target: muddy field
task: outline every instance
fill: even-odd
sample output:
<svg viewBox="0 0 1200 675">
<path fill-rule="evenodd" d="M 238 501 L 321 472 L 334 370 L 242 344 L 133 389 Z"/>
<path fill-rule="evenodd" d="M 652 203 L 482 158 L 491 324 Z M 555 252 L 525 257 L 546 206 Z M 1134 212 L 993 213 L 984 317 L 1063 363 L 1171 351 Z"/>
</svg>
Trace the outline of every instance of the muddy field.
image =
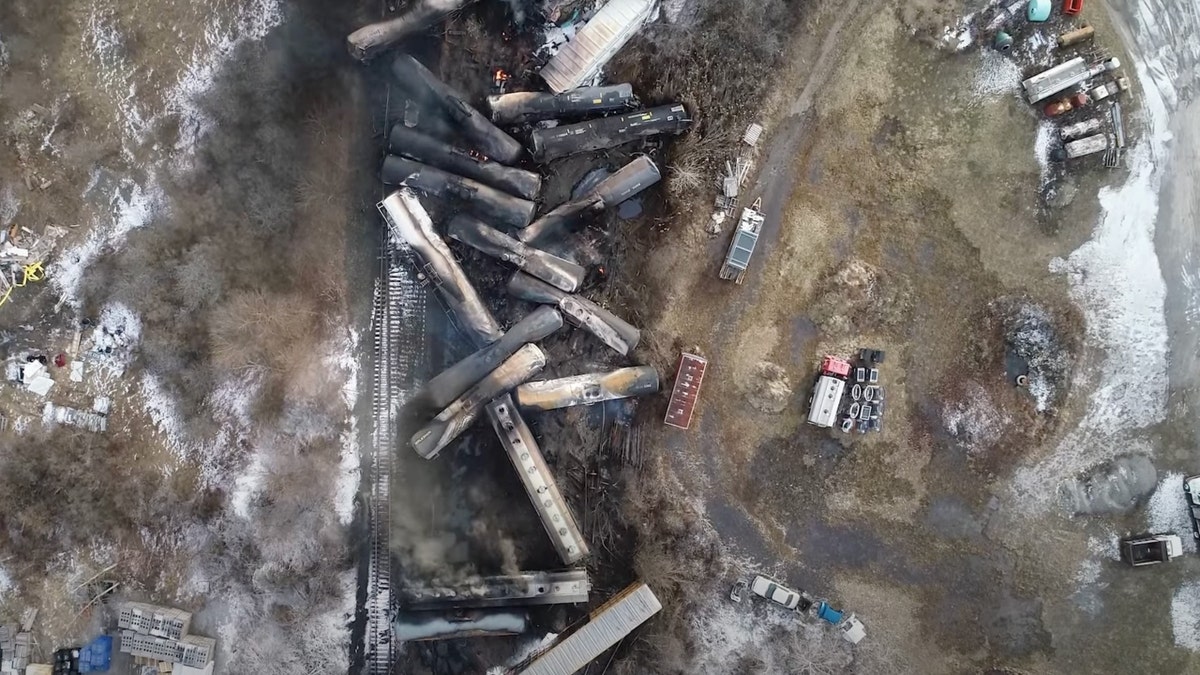
<svg viewBox="0 0 1200 675">
<path fill-rule="evenodd" d="M 694 516 L 705 520 L 722 548 L 725 577 L 708 587 L 711 602 L 684 588 L 701 620 L 680 620 L 699 639 L 728 639 L 750 648 L 753 635 L 773 634 L 764 615 L 731 620 L 717 604 L 735 577 L 767 569 L 810 592 L 833 599 L 880 627 L 855 657 L 862 672 L 962 672 L 999 668 L 1052 672 L 1158 669 L 1182 673 L 1192 657 L 1172 646 L 1169 587 L 1195 573 L 1195 560 L 1185 560 L 1150 585 L 1119 570 L 1109 532 L 1142 529 L 1131 508 L 1154 487 L 1153 473 L 1108 523 L 1076 517 L 1060 493 L 1061 472 L 1014 481 L 1017 469 L 1052 454 L 1090 399 L 1088 378 L 1071 376 L 1094 352 L 1084 341 L 1082 318 L 1052 262 L 1086 242 L 1099 212 L 1096 191 L 1125 177 L 1089 161 L 1074 164 L 1065 179 L 1040 167 L 1035 152 L 1039 116 L 1010 89 L 995 88 L 996 64 L 984 37 L 960 53 L 946 46 L 939 28 L 954 23 L 917 3 L 902 3 L 894 12 L 850 4 L 809 23 L 814 39 L 796 41 L 752 198 L 762 195 L 768 216 L 766 241 L 744 286 L 733 287 L 714 278 L 729 235 L 709 239 L 699 221 L 671 232 L 670 245 L 654 251 L 665 308 L 652 336 L 663 363 L 680 347 L 696 345 L 711 361 L 699 425 L 689 434 L 662 432 L 656 476 L 681 482 Z M 888 393 L 882 434 L 824 433 L 802 424 L 816 364 L 822 354 L 852 355 L 860 346 L 886 350 L 881 379 Z M 1060 367 L 1039 387 L 1015 388 L 1013 361 L 1023 331 L 1044 335 Z M 1106 15 L 1096 6 L 1088 15 L 1106 47 L 1126 60 Z M 1045 190 L 1046 181 L 1075 193 L 1066 205 Z M 747 672 L 770 672 L 781 663 L 766 656 Z M 700 656 L 701 670 L 718 672 Z"/>
</svg>

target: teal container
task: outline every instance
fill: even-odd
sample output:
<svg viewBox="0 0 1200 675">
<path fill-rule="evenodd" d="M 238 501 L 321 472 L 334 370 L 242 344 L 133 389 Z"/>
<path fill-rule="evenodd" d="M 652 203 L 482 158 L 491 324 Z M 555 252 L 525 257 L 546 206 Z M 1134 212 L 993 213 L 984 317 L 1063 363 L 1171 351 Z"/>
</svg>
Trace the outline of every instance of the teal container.
<svg viewBox="0 0 1200 675">
<path fill-rule="evenodd" d="M 1044 22 L 1049 18 L 1051 11 L 1051 0 L 1030 0 L 1028 5 L 1027 14 L 1028 20 L 1034 22 Z"/>
</svg>

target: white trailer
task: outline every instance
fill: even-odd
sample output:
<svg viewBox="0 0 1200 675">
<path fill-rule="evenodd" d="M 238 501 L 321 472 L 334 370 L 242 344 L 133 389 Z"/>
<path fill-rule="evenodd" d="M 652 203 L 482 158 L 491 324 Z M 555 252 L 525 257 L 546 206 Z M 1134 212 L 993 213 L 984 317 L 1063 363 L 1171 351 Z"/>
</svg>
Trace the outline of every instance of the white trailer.
<svg viewBox="0 0 1200 675">
<path fill-rule="evenodd" d="M 1035 104 L 1069 88 L 1083 84 L 1093 76 L 1105 71 L 1113 71 L 1120 67 L 1119 59 L 1114 58 L 1089 66 L 1082 57 L 1076 57 L 1023 81 L 1022 86 L 1030 103 Z"/>
<path fill-rule="evenodd" d="M 821 375 L 817 381 L 812 398 L 807 423 L 824 428 L 832 427 L 836 422 L 841 400 L 845 389 L 845 381 L 829 375 Z"/>
<path fill-rule="evenodd" d="M 647 585 L 640 582 L 635 582 L 592 613 L 586 623 L 561 635 L 549 647 L 507 672 L 522 675 L 569 675 L 582 669 L 612 646 L 620 642 L 636 628 L 662 609 L 662 605 Z"/>
</svg>

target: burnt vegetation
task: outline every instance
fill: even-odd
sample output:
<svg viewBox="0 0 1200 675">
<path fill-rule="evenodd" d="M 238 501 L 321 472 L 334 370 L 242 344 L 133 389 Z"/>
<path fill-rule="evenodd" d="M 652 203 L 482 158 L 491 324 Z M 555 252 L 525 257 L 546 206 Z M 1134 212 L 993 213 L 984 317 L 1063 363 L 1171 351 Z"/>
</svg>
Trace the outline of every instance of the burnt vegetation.
<svg viewBox="0 0 1200 675">
<path fill-rule="evenodd" d="M 805 3 L 801 0 L 746 0 L 738 2 L 700 0 L 675 23 L 657 22 L 647 27 L 616 57 L 609 69 L 613 81 L 629 81 L 645 103 L 684 102 L 695 121 L 693 130 L 671 147 L 667 159 L 666 181 L 670 206 L 675 211 L 689 211 L 698 200 L 708 200 L 718 169 L 736 147 L 747 125 L 757 118 L 773 81 L 769 74 L 781 62 L 787 37 L 794 28 Z"/>
</svg>

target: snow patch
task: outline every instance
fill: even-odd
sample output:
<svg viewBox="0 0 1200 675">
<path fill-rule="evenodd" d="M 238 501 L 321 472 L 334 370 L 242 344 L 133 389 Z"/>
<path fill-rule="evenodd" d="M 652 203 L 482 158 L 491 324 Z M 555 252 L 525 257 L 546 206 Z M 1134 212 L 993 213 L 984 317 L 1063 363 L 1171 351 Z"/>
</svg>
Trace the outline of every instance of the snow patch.
<svg viewBox="0 0 1200 675">
<path fill-rule="evenodd" d="M 1145 86 L 1142 113 L 1146 121 L 1147 134 L 1127 155 L 1131 173 L 1123 186 L 1102 188 L 1099 197 L 1103 213 L 1091 239 L 1064 259 L 1051 260 L 1049 271 L 1066 275 L 1074 302 L 1083 309 L 1086 320 L 1086 343 L 1103 351 L 1098 367 L 1083 374 L 1096 385 L 1079 426 L 1066 435 L 1052 456 L 1035 466 L 1020 469 L 1013 486 L 1027 506 L 1044 505 L 1055 491 L 1044 489 L 1048 482 L 1055 484 L 1117 454 L 1117 447 L 1125 452 L 1138 450 L 1153 458 L 1156 449 L 1131 438 L 1132 433 L 1165 419 L 1166 410 L 1168 339 L 1164 308 L 1166 289 L 1155 248 L 1155 230 L 1162 170 L 1169 140 L 1167 108 L 1162 95 L 1154 86 Z M 1138 79 L 1144 83 L 1156 82 L 1147 71 L 1156 60 L 1134 61 Z"/>
<path fill-rule="evenodd" d="M 1098 581 L 1102 569 L 1102 565 L 1101 561 L 1094 558 L 1086 558 L 1081 562 L 1080 567 L 1077 571 L 1075 577 L 1078 584 L 1087 585 L 1093 584 Z"/>
<path fill-rule="evenodd" d="M 548 632 L 542 637 L 532 639 L 516 649 L 515 653 L 508 660 L 508 666 L 495 666 L 488 669 L 485 675 L 502 675 L 511 670 L 513 666 L 522 663 L 534 655 L 549 648 L 558 637 L 560 633 Z"/>
<path fill-rule="evenodd" d="M 0 601 L 4 600 L 6 594 L 13 588 L 13 581 L 9 572 L 0 564 Z"/>
<path fill-rule="evenodd" d="M 1015 93 L 1021 81 L 1021 70 L 1014 61 L 993 50 L 986 50 L 981 52 L 981 62 L 972 84 L 972 97 L 977 101 L 992 101 L 1007 93 Z"/>
<path fill-rule="evenodd" d="M 835 628 L 820 621 L 807 620 L 797 613 L 748 599 L 739 605 L 723 599 L 699 611 L 691 621 L 692 636 L 702 648 L 693 654 L 692 667 L 687 671 L 704 675 L 724 675 L 733 672 L 745 655 L 754 654 L 763 660 L 764 672 L 841 672 L 851 661 L 849 645 L 843 641 Z M 829 670 L 816 671 L 818 666 Z"/>
<path fill-rule="evenodd" d="M 1093 536 L 1088 539 L 1087 546 L 1090 554 L 1098 558 L 1102 558 L 1114 561 L 1120 561 L 1120 537 L 1114 532 L 1109 532 L 1105 538 Z"/>
<path fill-rule="evenodd" d="M 122 126 L 126 137 L 139 142 L 145 139 L 150 127 L 139 105 L 138 86 L 139 70 L 127 57 L 129 49 L 118 21 L 116 5 L 109 0 L 92 0 L 81 40 L 82 52 L 97 65 L 92 71 L 99 75 L 98 88 L 110 98 L 123 115 Z"/>
<path fill-rule="evenodd" d="M 255 453 L 250 464 L 235 481 L 230 498 L 230 505 L 234 513 L 242 518 L 249 518 L 250 513 L 249 508 L 250 501 L 261 492 L 267 473 L 261 453 Z"/>
<path fill-rule="evenodd" d="M 139 316 L 124 303 L 114 302 L 103 307 L 86 346 L 89 352 L 88 359 L 91 365 L 109 375 L 119 377 L 132 363 L 141 340 L 141 321 Z"/>
<path fill-rule="evenodd" d="M 1053 122 L 1047 119 L 1043 119 L 1039 123 L 1035 137 L 1034 154 L 1040 168 L 1040 185 L 1045 186 L 1049 181 L 1052 169 L 1050 156 L 1057 136 L 1057 130 Z"/>
<path fill-rule="evenodd" d="M 971 455 L 979 455 L 992 447 L 999 439 L 1012 419 L 995 405 L 987 391 L 976 382 L 968 382 L 961 399 L 946 407 L 943 413 L 943 422 L 948 432 L 956 438 Z"/>
<path fill-rule="evenodd" d="M 168 448 L 180 459 L 184 459 L 188 456 L 184 423 L 176 400 L 168 394 L 157 377 L 145 372 L 139 382 L 144 409 L 150 417 L 155 427 L 163 436 Z"/>
<path fill-rule="evenodd" d="M 347 427 L 341 437 L 341 450 L 338 479 L 334 499 L 339 522 L 344 525 L 348 525 L 352 522 L 354 514 L 354 503 L 360 482 L 361 451 L 356 417 L 354 411 L 358 396 L 358 381 L 360 365 L 357 356 L 360 340 L 358 331 L 350 329 L 339 351 L 326 360 L 329 366 L 341 372 L 345 379 L 342 389 L 342 396 L 347 409 Z"/>
<path fill-rule="evenodd" d="M 5 187 L 0 192 L 0 227 L 7 228 L 14 220 L 18 214 L 20 209 L 20 201 L 14 193 L 13 184 L 3 186 Z"/>
<path fill-rule="evenodd" d="M 357 581 L 356 571 L 352 569 L 338 574 L 338 595 L 314 611 L 298 614 L 294 622 L 289 623 L 285 631 L 270 613 L 274 608 L 260 590 L 241 586 L 225 589 L 218 597 L 228 603 L 223 620 L 217 628 L 217 643 L 228 672 L 256 672 L 269 666 L 272 672 L 321 673 L 344 671 L 349 658 L 350 634 L 350 619 L 354 616 Z"/>
<path fill-rule="evenodd" d="M 1196 540 L 1191 535 L 1192 528 L 1188 504 L 1183 489 L 1184 474 L 1171 472 L 1166 474 L 1160 481 L 1156 490 L 1149 500 L 1147 508 L 1147 528 L 1154 533 L 1174 533 L 1180 535 L 1185 553 L 1196 551 Z"/>
<path fill-rule="evenodd" d="M 1194 651 L 1200 651 L 1200 581 L 1193 581 L 1183 584 L 1173 595 L 1171 605 L 1171 615 L 1172 625 L 1175 642 L 1178 646 Z"/>
<path fill-rule="evenodd" d="M 169 215 L 166 197 L 157 183 L 151 180 L 141 184 L 127 178 L 121 180 L 109 199 L 111 212 L 107 222 L 102 219 L 92 225 L 85 240 L 73 248 L 63 252 L 48 268 L 48 275 L 60 294 L 71 307 L 78 309 L 82 303 L 78 295 L 85 272 L 101 254 L 122 244 L 130 231 L 146 226 L 157 214 Z M 92 181 L 84 192 L 84 196 L 96 183 Z M 99 181 L 98 172 L 93 172 L 93 181 Z"/>
<path fill-rule="evenodd" d="M 776 643 L 779 630 L 794 634 L 801 626 L 798 614 L 780 609 L 779 611 L 753 612 L 754 606 L 749 611 L 741 604 L 733 604 L 722 597 L 722 601 L 708 606 L 691 620 L 692 632 L 705 647 L 696 657 L 695 664 L 699 673 L 728 673 L 743 654 L 753 652 L 765 657 L 769 655 L 756 646 Z M 750 597 L 742 602 L 755 602 Z M 770 611 L 776 608 L 764 607 Z"/>
</svg>

